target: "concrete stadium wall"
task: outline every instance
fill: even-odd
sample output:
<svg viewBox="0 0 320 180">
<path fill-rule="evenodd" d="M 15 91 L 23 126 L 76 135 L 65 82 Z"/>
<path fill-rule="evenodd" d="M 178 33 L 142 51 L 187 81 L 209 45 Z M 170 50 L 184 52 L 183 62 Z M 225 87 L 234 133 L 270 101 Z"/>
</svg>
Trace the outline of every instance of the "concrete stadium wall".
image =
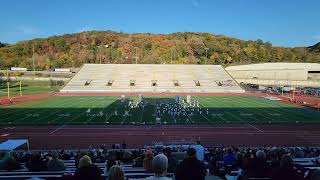
<svg viewBox="0 0 320 180">
<path fill-rule="evenodd" d="M 238 83 L 246 83 L 263 85 L 292 86 L 301 86 L 320 87 L 320 73 L 317 73 L 318 70 L 320 72 L 320 63 L 263 63 L 261 64 L 242 65 L 236 66 L 232 66 L 225 68 Z M 316 73 L 307 73 L 310 71 L 316 71 Z"/>
<path fill-rule="evenodd" d="M 236 79 L 252 79 L 271 80 L 302 80 L 300 81 L 307 80 L 308 78 L 308 71 L 304 70 L 256 70 L 258 71 L 252 70 L 229 70 L 228 72 Z"/>
<path fill-rule="evenodd" d="M 295 86 L 312 87 L 320 87 L 320 81 L 299 81 L 281 80 L 267 80 L 249 79 L 237 79 L 235 80 L 239 83 L 254 84 L 262 85 L 279 86 Z"/>
</svg>

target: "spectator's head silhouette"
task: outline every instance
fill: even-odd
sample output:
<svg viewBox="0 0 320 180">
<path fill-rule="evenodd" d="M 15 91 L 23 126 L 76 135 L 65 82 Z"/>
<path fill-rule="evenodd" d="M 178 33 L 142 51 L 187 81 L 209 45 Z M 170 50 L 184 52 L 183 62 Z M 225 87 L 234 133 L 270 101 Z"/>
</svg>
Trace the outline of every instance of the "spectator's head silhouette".
<svg viewBox="0 0 320 180">
<path fill-rule="evenodd" d="M 264 151 L 260 150 L 259 149 L 256 153 L 256 158 L 264 160 L 266 159 L 266 155 Z"/>
<path fill-rule="evenodd" d="M 152 167 L 156 177 L 163 176 L 165 176 L 167 172 L 168 165 L 168 161 L 167 157 L 163 154 L 158 154 L 160 155 L 155 156 L 152 162 Z"/>
<path fill-rule="evenodd" d="M 80 168 L 88 166 L 92 164 L 91 158 L 87 155 L 85 155 L 80 158 L 78 167 Z"/>
<path fill-rule="evenodd" d="M 285 169 L 289 169 L 293 168 L 294 164 L 294 163 L 292 159 L 289 155 L 283 155 L 280 162 L 280 167 Z"/>
<path fill-rule="evenodd" d="M 194 158 L 196 155 L 196 150 L 193 148 L 189 148 L 187 151 L 187 156 L 191 158 Z"/>
<path fill-rule="evenodd" d="M 125 179 L 124 175 L 124 171 L 123 170 L 120 166 L 116 165 L 115 165 L 111 167 L 108 174 L 108 180 L 123 180 Z"/>
<path fill-rule="evenodd" d="M 58 159 L 59 157 L 59 153 L 56 151 L 54 151 L 52 155 L 53 160 L 54 159 Z"/>
</svg>

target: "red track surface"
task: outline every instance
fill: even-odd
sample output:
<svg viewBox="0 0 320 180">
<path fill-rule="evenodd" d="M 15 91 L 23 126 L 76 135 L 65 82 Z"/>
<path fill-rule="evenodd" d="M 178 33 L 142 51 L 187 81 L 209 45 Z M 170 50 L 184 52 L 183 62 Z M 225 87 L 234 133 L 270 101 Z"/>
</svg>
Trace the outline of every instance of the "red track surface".
<svg viewBox="0 0 320 180">
<path fill-rule="evenodd" d="M 110 146 L 114 143 L 121 143 L 124 139 L 130 148 L 137 148 L 152 144 L 152 142 L 177 143 L 188 143 L 196 140 L 200 138 L 202 143 L 207 146 L 217 146 L 221 145 L 230 146 L 290 146 L 320 146 L 320 123 L 318 124 L 286 124 L 280 125 L 274 124 L 266 125 L 234 124 L 203 126 L 199 125 L 187 126 L 178 125 L 172 126 L 106 126 L 102 125 L 65 126 L 35 126 L 2 127 L 0 131 L 0 141 L 11 139 L 25 138 L 29 140 L 32 149 L 82 148 L 86 148 L 90 145 L 97 147 L 102 144 L 106 144 Z M 133 96 L 140 93 L 83 93 L 78 94 L 72 93 L 59 93 L 54 96 L 119 96 L 122 94 L 129 96 Z M 198 94 L 190 93 L 195 96 L 264 96 L 267 94 L 257 93 L 196 93 Z M 43 94 L 41 95 L 33 95 L 15 98 L 14 103 L 37 100 L 49 96 L 53 94 Z M 185 95 L 189 93 L 142 93 L 146 96 L 164 96 Z M 302 101 L 313 103 L 318 103 L 320 99 L 307 97 L 297 97 Z M 5 98 L 1 98 L 1 103 L 6 102 Z"/>
<path fill-rule="evenodd" d="M 33 101 L 42 99 L 53 95 L 54 94 L 48 93 L 45 93 L 41 94 L 35 94 L 31 95 L 17 96 L 12 97 L 11 96 L 12 100 L 10 103 L 10 100 L 6 97 L 0 97 L 0 106 L 6 106 L 11 105 L 11 103 L 12 101 L 12 104 L 15 104 L 25 102 Z"/>
<path fill-rule="evenodd" d="M 102 144 L 107 144 L 110 149 L 112 143 L 121 143 L 124 139 L 130 148 L 140 148 L 145 145 L 151 145 L 153 141 L 168 143 L 188 143 L 196 140 L 200 137 L 202 143 L 206 146 L 218 146 L 222 145 L 229 146 L 233 145 L 236 146 L 320 146 L 320 124 L 314 124 L 310 125 L 304 124 L 280 125 L 248 125 L 226 125 L 204 126 L 183 126 L 179 125 L 173 126 L 96 126 L 63 126 L 59 127 L 55 126 L 37 127 L 18 127 L 2 128 L 0 132 L 2 141 L 8 139 L 26 138 L 30 140 L 30 145 L 32 149 L 81 148 L 86 148 L 90 145 L 98 147 Z"/>
</svg>

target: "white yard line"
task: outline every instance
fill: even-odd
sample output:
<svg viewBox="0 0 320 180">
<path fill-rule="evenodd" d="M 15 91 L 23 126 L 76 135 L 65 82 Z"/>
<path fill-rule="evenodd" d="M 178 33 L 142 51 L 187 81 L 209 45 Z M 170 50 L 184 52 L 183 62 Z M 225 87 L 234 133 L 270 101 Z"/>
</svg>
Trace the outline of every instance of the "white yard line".
<svg viewBox="0 0 320 180">
<path fill-rule="evenodd" d="M 248 124 L 249 126 L 257 130 L 258 131 L 263 133 L 264 131 L 249 123 Z"/>
<path fill-rule="evenodd" d="M 95 118 L 97 117 L 92 117 L 88 119 L 85 123 L 87 124 L 88 123 Z M 104 110 L 108 108 L 110 104 L 111 105 L 113 103 L 110 103 L 102 109 L 102 112 L 104 112 Z M 108 99 L 103 99 L 102 101 L 103 103 L 101 103 L 102 106 L 104 103 L 104 102 L 103 101 Z M 90 109 L 95 109 L 93 108 L 98 107 L 96 106 Z M 103 115 L 104 115 L 104 114 L 103 113 Z M 99 105 L 100 105 L 100 104 L 99 104 Z"/>
<path fill-rule="evenodd" d="M 222 120 L 226 123 L 229 122 L 227 120 L 220 116 L 217 117 L 220 118 Z M 225 112 L 224 111 L 216 110 L 215 109 L 215 113 L 217 111 L 223 113 L 221 114 L 225 114 Z M 205 96 L 204 98 L 202 98 L 204 101 L 209 102 Z M 212 105 L 217 109 L 218 109 L 218 106 Z M 208 109 L 210 109 L 209 107 Z M 214 104 L 214 103 L 213 102 L 213 104 Z"/>
<path fill-rule="evenodd" d="M 278 105 L 279 108 L 283 108 L 282 111 L 281 111 L 276 108 L 273 109 L 273 111 L 280 113 L 286 112 L 290 114 L 296 114 L 296 116 L 298 116 L 302 119 L 307 119 L 311 117 L 309 116 L 305 116 L 305 114 L 301 113 L 296 113 L 298 112 L 294 111 L 287 110 L 287 107 L 283 107 L 283 105 L 285 105 L 284 103 L 280 102 L 272 102 L 275 103 L 279 103 L 279 107 Z M 263 99 L 265 100 L 258 101 L 254 103 L 256 104 L 269 105 L 269 101 L 268 103 L 267 100 Z M 289 117 L 288 117 L 283 118 L 287 121 L 285 122 L 291 122 Z M 296 108 L 300 108 L 302 107 L 298 107 Z"/>
<path fill-rule="evenodd" d="M 91 100 L 93 100 L 95 99 L 91 97 L 88 99 L 81 99 L 80 103 L 79 101 L 73 103 L 69 105 L 68 105 L 67 109 L 68 108 L 70 107 L 71 109 L 75 104 L 84 103 L 85 103 Z M 45 117 L 49 117 L 58 113 L 58 112 L 62 112 L 66 110 L 65 109 L 66 107 L 62 108 L 61 110 L 55 111 L 46 116 L 41 117 L 41 118 L 36 121 L 37 122 L 44 118 Z M 62 117 L 63 116 L 59 117 L 56 119 L 54 119 L 48 122 L 52 123 L 62 118 Z M 77 108 L 73 109 L 75 110 L 69 111 L 68 112 L 70 115 L 72 112 L 77 111 Z"/>
<path fill-rule="evenodd" d="M 38 114 L 48 111 L 50 111 L 50 108 L 47 107 L 50 107 L 48 103 L 47 106 L 42 107 L 38 108 L 34 108 L 31 112 L 27 111 L 23 111 L 21 112 L 22 114 L 17 113 L 21 116 L 24 116 L 22 115 L 26 116 L 26 117 L 14 120 L 14 121 L 11 122 L 13 123 L 18 122 L 31 117 L 25 115 L 30 114 L 34 114 L 34 113 Z M 66 101 L 68 100 L 67 99 L 63 101 L 62 100 L 62 105 L 64 106 L 70 103 Z M 9 116 L 9 117 L 5 119 L 3 120 L 7 120 L 11 117 Z M 41 116 L 41 118 L 37 120 L 37 121 L 43 118 L 43 116 Z M 40 111 L 39 110 L 39 109 L 43 109 L 44 107 L 44 110 Z M 56 103 L 58 103 L 57 101 Z M 72 104 L 74 104 L 73 102 Z"/>
<path fill-rule="evenodd" d="M 264 132 L 262 130 L 251 124 L 247 122 L 242 120 L 242 119 L 230 112 L 223 111 L 221 112 L 225 112 L 229 114 L 240 121 L 241 122 L 248 124 L 249 126 L 260 132 Z M 255 120 L 259 120 L 253 117 L 250 118 L 254 118 Z"/>
<path fill-rule="evenodd" d="M 71 119 L 65 123 L 49 133 L 50 134 L 52 134 L 58 131 L 63 128 L 71 122 L 81 116 L 87 112 L 85 111 L 81 113 Z M 97 99 L 91 98 L 89 99 L 90 103 L 91 101 L 95 101 Z M 76 111 L 78 109 L 76 109 L 72 111 L 69 111 L 69 113 Z M 54 121 L 50 121 L 52 122 L 56 121 L 57 119 L 54 120 Z M 59 119 L 62 117 L 57 118 Z M 85 100 L 88 101 L 88 99 Z"/>
</svg>

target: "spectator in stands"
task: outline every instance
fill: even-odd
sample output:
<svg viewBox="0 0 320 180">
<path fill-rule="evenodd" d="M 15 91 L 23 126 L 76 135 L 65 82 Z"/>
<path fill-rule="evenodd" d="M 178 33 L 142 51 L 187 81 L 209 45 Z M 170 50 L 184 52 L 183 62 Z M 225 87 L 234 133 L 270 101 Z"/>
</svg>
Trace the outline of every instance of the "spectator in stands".
<svg viewBox="0 0 320 180">
<path fill-rule="evenodd" d="M 296 180 L 302 180 L 303 178 L 303 176 L 302 175 L 298 173 L 296 169 L 294 169 L 294 163 L 292 159 L 289 155 L 284 155 L 281 160 L 280 165 L 280 167 L 272 173 L 271 179 L 274 180 L 281 180 L 285 179 Z"/>
<path fill-rule="evenodd" d="M 1 157 L 0 164 L 0 170 L 8 170 L 8 171 L 12 170 L 16 170 L 21 168 L 19 164 L 13 156 L 9 153 L 3 153 Z"/>
<path fill-rule="evenodd" d="M 154 172 L 154 176 L 145 179 L 150 180 L 170 180 L 170 179 L 166 177 L 168 165 L 168 161 L 167 157 L 163 154 L 157 154 L 159 155 L 155 156 L 152 162 L 152 167 Z"/>
<path fill-rule="evenodd" d="M 100 170 L 96 165 L 92 164 L 92 162 L 89 156 L 85 155 L 81 157 L 79 161 L 79 165 L 75 172 L 75 174 L 74 176 L 76 180 L 89 180 L 87 179 L 94 180 L 100 180 L 102 179 L 101 175 L 101 171 Z"/>
<path fill-rule="evenodd" d="M 310 180 L 320 180 L 320 170 L 316 170 L 312 172 L 310 176 Z"/>
<path fill-rule="evenodd" d="M 238 148 L 235 148 L 235 156 L 236 160 L 234 161 L 233 166 L 234 169 L 239 169 L 237 168 L 243 169 L 243 159 L 244 159 L 243 155 Z"/>
<path fill-rule="evenodd" d="M 33 171 L 34 172 L 38 171 L 42 171 L 46 170 L 46 166 L 45 162 L 41 156 L 40 153 L 36 152 L 34 152 L 31 156 L 26 165 L 29 171 Z"/>
<path fill-rule="evenodd" d="M 134 161 L 133 167 L 143 167 L 143 163 L 145 156 L 145 154 L 143 153 L 138 157 L 134 160 Z"/>
<path fill-rule="evenodd" d="M 122 155 L 122 162 L 125 163 L 131 163 L 132 162 L 132 158 L 130 152 L 127 150 L 125 150 Z"/>
<path fill-rule="evenodd" d="M 52 155 L 52 157 L 47 163 L 47 170 L 50 171 L 63 171 L 65 170 L 65 166 L 63 161 L 60 159 L 59 158 L 58 160 L 59 156 L 58 152 L 54 151 Z"/>
<path fill-rule="evenodd" d="M 297 147 L 294 149 L 294 157 L 297 158 L 304 158 L 305 157 L 304 153 L 301 148 Z"/>
<path fill-rule="evenodd" d="M 197 141 L 195 146 L 192 147 L 196 150 L 196 156 L 198 160 L 202 161 L 204 160 L 204 156 L 205 150 L 203 146 L 201 145 L 200 141 Z"/>
<path fill-rule="evenodd" d="M 153 150 L 147 150 L 145 154 L 145 157 L 143 161 L 143 166 L 146 172 L 152 172 L 152 162 L 154 155 L 152 151 Z"/>
<path fill-rule="evenodd" d="M 169 147 L 164 150 L 164 153 L 167 157 L 168 161 L 168 165 L 167 172 L 171 173 L 175 172 L 178 164 L 178 162 L 172 154 L 171 151 L 171 150 Z"/>
<path fill-rule="evenodd" d="M 120 149 L 121 145 L 120 147 L 120 144 L 115 144 L 115 148 L 118 149 Z"/>
<path fill-rule="evenodd" d="M 75 158 L 75 166 L 78 167 L 79 165 L 79 161 L 81 158 L 82 157 L 85 155 L 87 155 L 87 153 L 85 152 L 81 152 L 80 149 L 77 153 L 76 157 Z"/>
<path fill-rule="evenodd" d="M 271 159 L 270 164 L 270 168 L 274 170 L 275 169 L 276 169 L 280 166 L 280 162 L 282 157 L 284 153 L 282 149 L 274 148 L 273 147 L 270 153 Z"/>
<path fill-rule="evenodd" d="M 69 153 L 67 151 L 63 150 L 59 153 L 61 154 L 61 159 L 64 160 L 70 160 L 71 158 L 69 157 L 71 157 Z"/>
<path fill-rule="evenodd" d="M 108 175 L 108 180 L 125 180 L 124 172 L 122 168 L 120 167 L 122 166 L 115 165 L 111 167 Z"/>
<path fill-rule="evenodd" d="M 127 145 L 123 139 L 122 148 L 122 149 L 126 149 Z"/>
<path fill-rule="evenodd" d="M 208 167 L 210 174 L 214 174 L 218 172 L 218 168 L 219 168 L 217 165 L 217 161 L 221 161 L 220 157 L 219 156 L 219 152 L 220 152 L 218 148 L 214 149 L 210 149 L 208 156 L 209 156 L 208 159 Z"/>
<path fill-rule="evenodd" d="M 266 155 L 264 151 L 260 150 L 259 150 L 255 152 L 255 157 L 249 160 L 248 165 L 248 169 L 246 170 L 248 177 L 257 178 L 269 177 L 270 173 L 269 167 L 266 160 Z"/>
<path fill-rule="evenodd" d="M 206 175 L 206 171 L 205 166 L 202 161 L 199 161 L 196 157 L 196 150 L 193 148 L 189 148 L 187 151 L 187 158 L 182 161 L 178 166 L 177 171 L 176 169 L 175 176 L 176 180 L 204 180 Z"/>
<path fill-rule="evenodd" d="M 106 175 L 107 175 L 112 166 L 116 165 L 120 165 L 120 163 L 116 160 L 117 158 L 116 159 L 116 154 L 113 154 L 109 156 L 111 157 L 106 161 L 106 166 L 104 172 Z"/>
<path fill-rule="evenodd" d="M 102 150 L 99 150 L 98 152 L 97 150 L 97 154 L 94 158 L 94 162 L 97 163 L 103 163 L 107 160 L 106 159 L 104 154 L 102 154 Z"/>
<path fill-rule="evenodd" d="M 232 149 L 228 149 L 227 152 L 227 154 L 223 157 L 224 165 L 227 166 L 232 166 L 234 163 L 236 159 L 233 153 Z"/>
</svg>

